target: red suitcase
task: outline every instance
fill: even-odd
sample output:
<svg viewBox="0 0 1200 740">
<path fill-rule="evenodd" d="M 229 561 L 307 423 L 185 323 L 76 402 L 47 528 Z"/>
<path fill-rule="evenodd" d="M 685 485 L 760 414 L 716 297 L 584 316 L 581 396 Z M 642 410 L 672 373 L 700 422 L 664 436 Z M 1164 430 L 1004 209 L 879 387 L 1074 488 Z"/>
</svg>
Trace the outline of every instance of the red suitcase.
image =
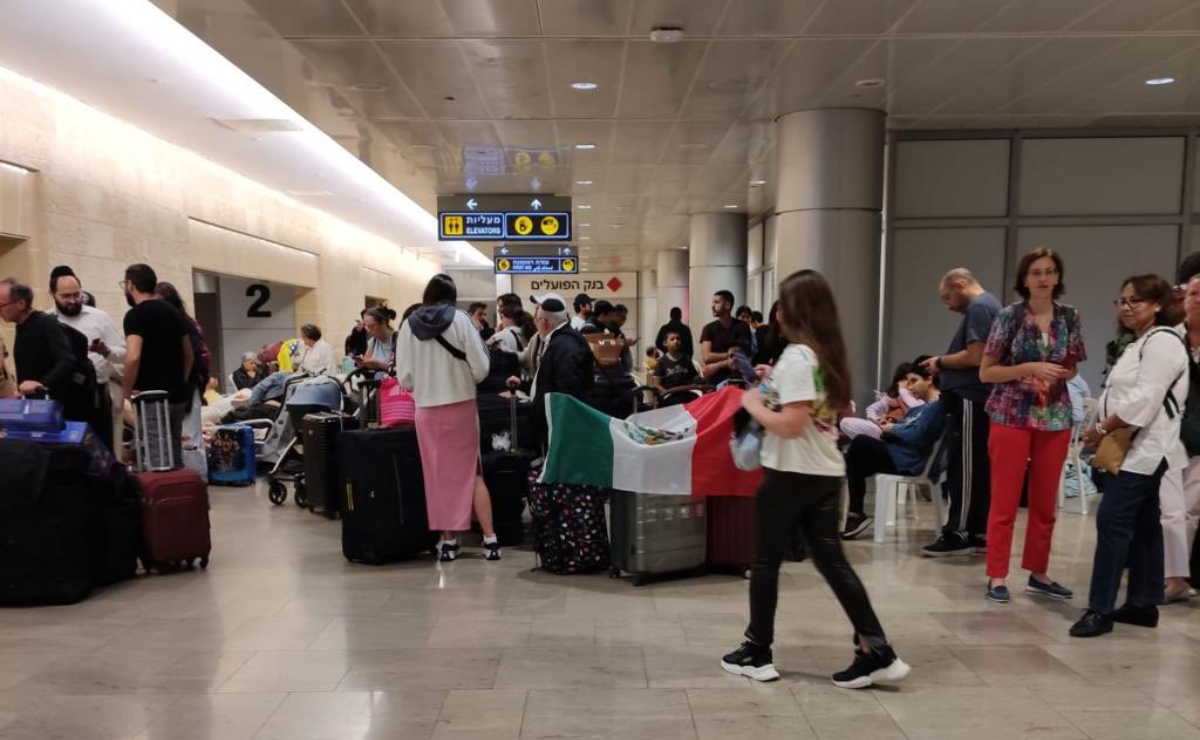
<svg viewBox="0 0 1200 740">
<path fill-rule="evenodd" d="M 708 565 L 710 570 L 734 572 L 748 576 L 755 557 L 756 540 L 755 535 L 755 497 L 711 496 L 707 498 L 708 510 Z"/>
<path fill-rule="evenodd" d="M 208 494 L 207 489 L 198 472 L 187 468 L 172 471 L 135 474 L 141 489 L 143 512 L 143 551 L 141 557 L 145 571 L 163 571 L 192 566 L 197 559 L 201 567 L 207 566 L 211 549 Z"/>
</svg>

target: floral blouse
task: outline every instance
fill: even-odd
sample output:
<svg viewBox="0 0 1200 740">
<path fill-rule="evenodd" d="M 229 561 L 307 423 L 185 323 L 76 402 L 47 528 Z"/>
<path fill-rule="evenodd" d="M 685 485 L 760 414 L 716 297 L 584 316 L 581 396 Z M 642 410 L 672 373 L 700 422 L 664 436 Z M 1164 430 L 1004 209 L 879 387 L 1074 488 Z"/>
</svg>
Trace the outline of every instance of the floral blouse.
<svg viewBox="0 0 1200 740">
<path fill-rule="evenodd" d="M 1051 362 L 1071 369 L 1087 359 L 1078 312 L 1073 307 L 1055 302 L 1049 333 L 1044 337 L 1024 302 L 1017 302 L 1007 307 L 998 314 L 993 322 L 984 353 L 995 361 L 1006 366 L 1013 366 L 1029 362 Z M 1073 423 L 1072 408 L 1066 380 L 1049 382 L 1031 376 L 1012 381 L 993 385 L 986 409 L 991 421 L 1005 426 L 1043 431 L 1059 431 L 1071 429 Z"/>
</svg>

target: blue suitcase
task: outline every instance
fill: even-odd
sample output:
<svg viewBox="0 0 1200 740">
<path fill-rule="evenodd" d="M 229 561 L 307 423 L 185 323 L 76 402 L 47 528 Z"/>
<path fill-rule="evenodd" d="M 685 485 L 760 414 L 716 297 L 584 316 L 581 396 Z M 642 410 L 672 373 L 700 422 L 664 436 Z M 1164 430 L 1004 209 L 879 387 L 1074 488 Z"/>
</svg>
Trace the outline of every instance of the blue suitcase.
<svg viewBox="0 0 1200 740">
<path fill-rule="evenodd" d="M 255 443 L 253 429 L 246 425 L 234 424 L 217 427 L 213 433 L 208 452 L 209 483 L 213 485 L 234 486 L 252 486 L 256 480 L 256 466 Z"/>
<path fill-rule="evenodd" d="M 62 408 L 57 402 L 49 400 L 19 399 L 0 399 L 0 428 L 10 432 L 61 432 L 65 424 Z"/>
</svg>

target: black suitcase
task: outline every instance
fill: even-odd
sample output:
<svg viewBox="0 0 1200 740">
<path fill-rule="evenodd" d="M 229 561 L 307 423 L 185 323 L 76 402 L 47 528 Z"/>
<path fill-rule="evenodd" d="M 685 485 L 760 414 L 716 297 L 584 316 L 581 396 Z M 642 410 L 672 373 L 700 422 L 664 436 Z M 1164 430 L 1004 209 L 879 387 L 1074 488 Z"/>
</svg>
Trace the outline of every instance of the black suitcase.
<svg viewBox="0 0 1200 740">
<path fill-rule="evenodd" d="M 142 509 L 137 482 L 122 465 L 114 465 L 109 475 L 96 479 L 92 494 L 92 506 L 89 532 L 93 583 L 97 586 L 108 585 L 133 578 L 136 574 L 142 535 Z"/>
<path fill-rule="evenodd" d="M 345 431 L 338 436 L 338 456 L 340 475 L 343 555 L 352 563 L 382 564 L 413 558 L 423 551 L 433 551 L 438 536 L 429 530 L 420 454 L 415 430 L 410 426 L 391 429 Z"/>
<path fill-rule="evenodd" d="M 302 421 L 304 456 L 303 460 L 306 486 L 306 505 L 315 513 L 321 513 L 330 518 L 336 518 L 341 512 L 341 501 L 337 452 L 338 438 L 343 431 L 358 429 L 358 421 L 353 417 L 330 412 L 305 415 Z"/>
<path fill-rule="evenodd" d="M 88 474 L 90 455 L 77 445 L 43 444 L 0 439 L 0 605 L 41 605 L 74 603 L 85 598 L 93 586 L 89 557 L 89 523 L 91 484 Z"/>
<path fill-rule="evenodd" d="M 497 450 L 495 444 L 496 438 L 506 436 L 513 438 L 511 401 L 493 393 L 484 393 L 477 396 L 477 407 L 480 423 L 480 435 L 481 453 L 486 455 Z M 516 437 L 528 441 L 534 439 L 534 435 L 529 410 L 530 404 L 519 404 L 517 410 L 517 432 Z"/>
<path fill-rule="evenodd" d="M 485 452 L 482 457 L 483 476 L 489 492 L 492 505 L 494 528 L 501 546 L 510 547 L 524 544 L 524 524 L 522 519 L 529 490 L 529 474 L 532 455 L 522 450 L 519 445 L 520 433 L 517 397 L 513 396 L 506 404 L 508 408 L 510 449 Z"/>
</svg>

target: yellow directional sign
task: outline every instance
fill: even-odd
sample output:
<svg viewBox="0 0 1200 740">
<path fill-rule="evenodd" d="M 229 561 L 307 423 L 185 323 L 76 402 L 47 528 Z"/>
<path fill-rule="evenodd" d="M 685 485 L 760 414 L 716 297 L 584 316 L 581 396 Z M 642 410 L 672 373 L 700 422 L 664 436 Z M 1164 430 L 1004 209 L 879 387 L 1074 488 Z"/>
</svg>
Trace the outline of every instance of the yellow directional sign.
<svg viewBox="0 0 1200 740">
<path fill-rule="evenodd" d="M 464 219 L 460 216 L 447 215 L 443 217 L 444 221 L 443 228 L 444 233 L 448 236 L 462 236 L 464 233 Z"/>
<path fill-rule="evenodd" d="M 571 273 L 575 272 L 575 265 L 574 260 L 566 259 L 561 262 L 562 271 L 567 273 Z"/>
<path fill-rule="evenodd" d="M 553 236 L 557 234 L 559 230 L 559 224 L 558 219 L 553 216 L 544 216 L 541 220 L 540 226 L 542 234 L 549 236 Z"/>
<path fill-rule="evenodd" d="M 527 216 L 522 216 L 517 218 L 514 224 L 514 228 L 517 233 L 522 236 L 527 236 L 533 231 L 533 222 L 531 218 Z"/>
<path fill-rule="evenodd" d="M 500 258 L 497 262 L 496 266 L 499 272 L 507 272 L 511 270 L 512 266 L 511 261 L 505 258 Z"/>
</svg>

